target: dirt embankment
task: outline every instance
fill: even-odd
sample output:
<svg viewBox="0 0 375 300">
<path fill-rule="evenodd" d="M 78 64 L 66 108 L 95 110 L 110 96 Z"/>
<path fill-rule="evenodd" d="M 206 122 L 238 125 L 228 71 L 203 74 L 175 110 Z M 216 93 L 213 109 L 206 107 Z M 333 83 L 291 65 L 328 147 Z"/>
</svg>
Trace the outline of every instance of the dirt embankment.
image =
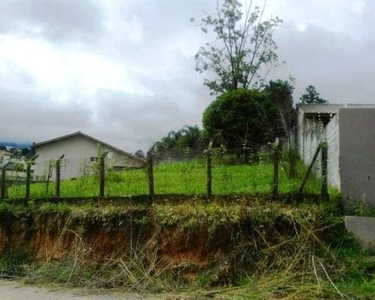
<svg viewBox="0 0 375 300">
<path fill-rule="evenodd" d="M 117 257 L 129 253 L 130 249 L 136 249 L 140 251 L 156 252 L 159 258 L 176 264 L 189 263 L 200 265 L 207 265 L 211 258 L 228 251 L 233 232 L 233 225 L 218 228 L 211 232 L 204 224 L 199 228 L 183 228 L 175 224 L 166 226 L 143 220 L 151 218 L 148 210 L 139 212 L 128 212 L 128 215 L 109 220 L 102 219 L 98 220 L 76 218 L 69 214 L 48 213 L 40 214 L 31 214 L 22 217 L 8 216 L 0 225 L 0 250 L 3 254 L 7 249 L 20 250 L 32 253 L 38 260 L 61 259 L 77 254 L 84 255 L 91 260 L 96 261 L 104 260 L 110 257 Z"/>
<path fill-rule="evenodd" d="M 38 262 L 71 261 L 76 272 L 82 267 L 90 269 L 90 278 L 97 276 L 97 272 L 105 269 L 104 276 L 112 276 L 102 286 L 116 286 L 128 282 L 144 282 L 144 278 L 149 278 L 150 287 L 154 286 L 153 276 L 158 276 L 168 270 L 172 270 L 172 276 L 182 276 L 189 281 L 197 279 L 201 270 L 209 273 L 215 267 L 212 282 L 227 282 L 228 278 L 234 278 L 244 270 L 257 270 L 272 263 L 272 267 L 279 268 L 292 262 L 294 256 L 311 247 L 316 247 L 315 237 L 311 233 L 317 228 L 324 228 L 324 220 L 321 216 L 326 213 L 320 206 L 296 208 L 282 203 L 257 203 L 250 204 L 240 199 L 240 202 L 226 203 L 185 202 L 172 205 L 165 203 L 154 205 L 133 206 L 113 205 L 97 206 L 89 204 L 82 206 L 75 206 L 64 204 L 14 208 L 13 206 L 0 208 L 0 253 L 5 254 L 21 252 L 26 253 Z M 59 280 L 67 275 L 66 281 L 71 280 L 70 270 L 59 274 L 54 274 Z M 114 268 L 119 268 L 122 277 L 112 274 Z"/>
</svg>

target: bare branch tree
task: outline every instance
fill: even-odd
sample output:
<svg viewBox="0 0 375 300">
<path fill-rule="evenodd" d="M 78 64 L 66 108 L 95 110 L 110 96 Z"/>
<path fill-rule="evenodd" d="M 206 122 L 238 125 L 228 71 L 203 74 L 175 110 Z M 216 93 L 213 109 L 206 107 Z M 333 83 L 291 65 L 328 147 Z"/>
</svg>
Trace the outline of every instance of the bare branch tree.
<svg viewBox="0 0 375 300">
<path fill-rule="evenodd" d="M 253 7 L 251 2 L 247 7 L 242 7 L 241 3 L 237 0 L 218 0 L 217 5 L 216 14 L 207 16 L 201 20 L 201 28 L 204 33 L 213 32 L 215 36 L 215 40 L 202 46 L 196 55 L 196 70 L 201 73 L 208 72 L 214 74 L 214 79 L 211 80 L 206 78 L 204 84 L 210 88 L 212 94 L 216 94 L 240 88 L 259 88 L 262 84 L 265 78 L 263 78 L 261 72 L 264 67 L 268 70 L 277 64 L 278 58 L 276 52 L 277 46 L 273 39 L 273 32 L 282 21 L 277 17 L 272 17 L 267 20 L 263 20 L 265 4 L 261 10 L 258 6 Z"/>
</svg>

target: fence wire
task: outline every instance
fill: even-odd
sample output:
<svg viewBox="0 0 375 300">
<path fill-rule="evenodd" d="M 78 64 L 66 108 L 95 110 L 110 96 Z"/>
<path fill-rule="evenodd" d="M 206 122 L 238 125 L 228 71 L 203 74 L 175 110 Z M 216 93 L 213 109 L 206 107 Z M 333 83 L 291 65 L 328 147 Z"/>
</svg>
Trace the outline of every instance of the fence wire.
<svg viewBox="0 0 375 300">
<path fill-rule="evenodd" d="M 210 152 L 212 160 L 212 195 L 271 194 L 273 189 L 275 166 L 275 150 L 270 147 L 266 149 L 249 149 L 245 156 L 243 149 L 214 149 Z M 207 150 L 189 151 L 178 153 L 169 153 L 155 154 L 153 172 L 155 194 L 207 195 Z M 104 196 L 114 196 L 145 195 L 149 193 L 147 170 L 146 165 L 145 168 L 116 171 L 109 169 L 105 169 L 105 189 Z M 307 168 L 302 162 L 298 160 L 295 167 L 296 171 L 294 175 L 290 176 L 291 163 L 289 151 L 284 151 L 279 159 L 278 192 L 282 194 L 297 193 L 301 185 L 302 180 L 306 173 Z M 97 197 L 99 193 L 99 175 L 95 173 L 70 180 L 62 180 L 60 184 L 60 197 Z M 51 180 L 30 181 L 30 198 L 50 198 L 56 196 L 55 182 Z M 25 178 L 9 180 L 5 177 L 6 185 L 5 198 L 25 198 L 26 188 Z M 307 180 L 303 192 L 311 194 L 319 194 L 321 189 L 321 180 L 312 175 Z"/>
</svg>

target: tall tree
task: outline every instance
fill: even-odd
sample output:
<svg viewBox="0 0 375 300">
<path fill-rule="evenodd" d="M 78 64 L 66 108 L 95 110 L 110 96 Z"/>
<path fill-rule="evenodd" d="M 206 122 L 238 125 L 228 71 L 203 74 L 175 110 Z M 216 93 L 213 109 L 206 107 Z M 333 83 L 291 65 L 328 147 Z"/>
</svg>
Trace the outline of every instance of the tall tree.
<svg viewBox="0 0 375 300">
<path fill-rule="evenodd" d="M 329 103 L 328 100 L 321 98 L 319 93 L 317 92 L 315 87 L 311 85 L 310 85 L 306 88 L 305 92 L 306 93 L 302 95 L 300 99 L 303 104 L 327 104 Z"/>
<path fill-rule="evenodd" d="M 287 81 L 278 80 L 276 81 L 270 81 L 268 85 L 266 86 L 265 91 L 270 99 L 277 109 L 279 113 L 279 115 L 287 142 L 288 146 L 289 172 L 289 177 L 295 177 L 297 174 L 297 156 L 295 148 L 292 141 L 293 132 L 295 128 L 297 121 L 297 114 L 293 104 L 293 94 L 294 88 L 293 84 Z"/>
<path fill-rule="evenodd" d="M 260 87 L 268 71 L 277 64 L 278 57 L 275 51 L 277 47 L 273 39 L 273 32 L 282 21 L 277 17 L 263 20 L 264 10 L 256 6 L 252 7 L 251 3 L 246 7 L 242 7 L 241 3 L 237 0 L 217 0 L 217 7 L 216 14 L 207 16 L 201 20 L 201 28 L 204 33 L 208 33 L 212 31 L 215 36 L 214 42 L 208 43 L 202 46 L 196 55 L 196 70 L 201 73 L 205 72 L 209 72 L 213 74 L 213 79 L 205 79 L 204 84 L 211 90 L 211 94 L 217 94 L 241 88 L 256 88 Z"/>
<path fill-rule="evenodd" d="M 290 135 L 296 124 L 296 111 L 293 104 L 293 94 L 294 88 L 293 84 L 287 81 L 278 80 L 273 82 L 272 79 L 266 87 L 265 86 L 265 91 L 270 98 L 272 102 L 278 110 L 284 132 L 286 137 L 290 140 Z"/>
</svg>

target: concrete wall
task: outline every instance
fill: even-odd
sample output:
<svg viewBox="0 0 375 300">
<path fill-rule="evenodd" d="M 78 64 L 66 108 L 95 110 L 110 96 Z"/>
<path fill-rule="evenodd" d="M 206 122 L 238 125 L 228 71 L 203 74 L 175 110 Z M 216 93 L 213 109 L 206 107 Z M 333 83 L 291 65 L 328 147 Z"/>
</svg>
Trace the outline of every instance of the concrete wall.
<svg viewBox="0 0 375 300">
<path fill-rule="evenodd" d="M 328 145 L 328 184 L 335 187 L 339 188 L 341 187 L 340 178 L 340 166 L 339 162 L 340 152 L 340 146 L 339 141 L 340 143 L 339 124 L 339 114 L 336 114 L 327 125 L 325 129 L 326 140 Z"/>
<path fill-rule="evenodd" d="M 375 218 L 369 217 L 345 216 L 345 225 L 348 232 L 352 233 L 355 238 L 357 239 L 364 250 L 370 249 L 375 250 Z"/>
<path fill-rule="evenodd" d="M 94 170 L 95 161 L 91 161 L 91 158 L 96 158 L 105 151 L 109 151 L 106 160 L 107 165 L 110 169 L 115 166 L 120 167 L 139 167 L 140 165 L 139 161 L 132 159 L 113 149 L 100 145 L 92 140 L 80 135 L 76 135 L 71 137 L 37 147 L 36 152 L 39 156 L 36 160 L 34 174 L 35 178 L 45 177 L 48 173 L 50 162 L 55 160 L 64 154 L 65 156 L 61 163 L 61 179 L 69 179 L 92 174 Z M 55 175 L 54 168 L 51 177 L 53 179 Z"/>
<path fill-rule="evenodd" d="M 304 144 L 303 159 L 306 165 L 310 165 L 313 159 L 313 157 L 320 143 L 325 140 L 325 134 L 323 126 L 318 119 L 305 119 L 305 130 L 303 138 L 304 138 Z M 319 155 L 314 165 L 312 170 L 315 175 L 320 176 L 321 174 L 321 155 Z"/>
<path fill-rule="evenodd" d="M 363 199 L 367 207 L 375 205 L 375 114 L 375 109 L 342 109 L 339 111 L 340 157 L 340 166 L 341 188 L 342 195 L 344 199 L 346 208 L 350 209 L 354 202 Z"/>
<path fill-rule="evenodd" d="M 306 118 L 303 113 L 299 113 L 298 129 L 298 150 L 300 157 L 304 162 L 308 166 L 311 162 L 316 151 L 320 143 L 325 140 L 325 133 L 323 124 L 319 118 Z M 320 176 L 321 174 L 321 156 L 319 155 L 314 166 L 312 171 L 315 175 Z"/>
<path fill-rule="evenodd" d="M 298 109 L 297 112 L 297 150 L 300 157 L 304 162 L 304 132 L 305 128 L 304 123 L 304 112 L 300 109 Z"/>
</svg>

